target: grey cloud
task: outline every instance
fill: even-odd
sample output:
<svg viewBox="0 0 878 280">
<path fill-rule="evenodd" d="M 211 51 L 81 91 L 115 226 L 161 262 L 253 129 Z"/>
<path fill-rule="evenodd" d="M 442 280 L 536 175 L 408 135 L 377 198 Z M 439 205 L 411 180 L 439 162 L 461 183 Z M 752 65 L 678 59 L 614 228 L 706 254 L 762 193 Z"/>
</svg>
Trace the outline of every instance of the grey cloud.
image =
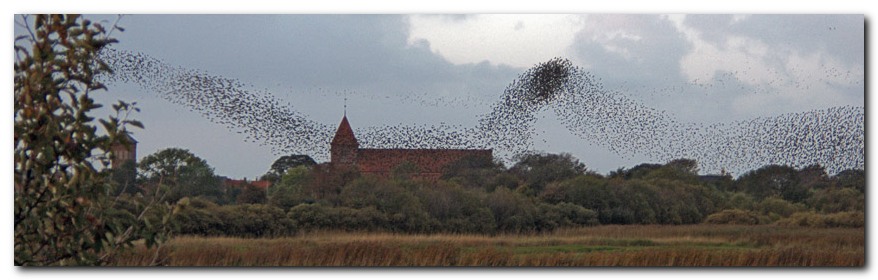
<svg viewBox="0 0 878 280">
<path fill-rule="evenodd" d="M 733 23 L 731 15 L 687 15 L 685 24 L 700 31 L 704 39 L 712 41 L 716 43 L 730 35 L 757 38 L 761 41 L 780 50 L 793 50 L 808 54 L 816 52 L 824 52 L 836 58 L 849 65 L 854 64 L 864 64 L 864 43 L 865 19 L 863 15 L 753 15 L 741 21 Z"/>
<path fill-rule="evenodd" d="M 581 60 L 589 63 L 592 67 L 592 71 L 597 74 L 605 81 L 620 83 L 655 85 L 660 84 L 666 84 L 670 81 L 676 81 L 680 79 L 679 60 L 688 51 L 689 47 L 684 38 L 679 34 L 671 23 L 657 15 L 626 15 L 627 19 L 635 23 L 622 28 L 641 37 L 639 41 L 633 41 L 623 42 L 623 46 L 630 54 L 631 58 L 629 59 L 618 53 L 607 51 L 602 43 L 591 40 L 591 33 L 584 31 L 578 34 L 572 47 L 575 53 Z"/>
</svg>

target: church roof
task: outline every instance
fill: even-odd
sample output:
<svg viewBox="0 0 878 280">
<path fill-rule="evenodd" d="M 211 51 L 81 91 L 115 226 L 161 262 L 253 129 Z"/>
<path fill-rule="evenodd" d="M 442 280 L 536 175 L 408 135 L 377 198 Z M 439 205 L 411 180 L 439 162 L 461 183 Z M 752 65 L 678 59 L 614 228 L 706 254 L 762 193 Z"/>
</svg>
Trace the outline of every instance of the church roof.
<svg viewBox="0 0 878 280">
<path fill-rule="evenodd" d="M 359 146 L 359 145 L 356 139 L 349 123 L 345 115 L 341 122 L 331 143 L 333 145 L 346 145 Z"/>
</svg>

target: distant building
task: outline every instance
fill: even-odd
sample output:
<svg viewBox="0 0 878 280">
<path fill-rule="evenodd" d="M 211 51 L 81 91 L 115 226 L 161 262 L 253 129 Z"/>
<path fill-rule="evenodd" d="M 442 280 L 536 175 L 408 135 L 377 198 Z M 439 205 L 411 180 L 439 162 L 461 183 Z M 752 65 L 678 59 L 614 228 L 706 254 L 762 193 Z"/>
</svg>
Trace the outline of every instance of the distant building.
<svg viewBox="0 0 878 280">
<path fill-rule="evenodd" d="M 360 148 L 358 142 L 346 117 L 344 116 L 331 143 L 330 154 L 330 165 L 339 168 L 354 168 L 362 174 L 370 174 L 382 177 L 388 177 L 394 168 L 404 163 L 408 163 L 416 166 L 418 172 L 415 177 L 435 180 L 441 176 L 445 167 L 466 157 L 476 157 L 493 159 L 492 150 L 488 149 L 376 149 Z"/>
<path fill-rule="evenodd" d="M 129 135 L 126 140 L 119 143 L 114 144 L 111 148 L 112 155 L 111 162 L 111 167 L 115 169 L 119 168 L 127 162 L 130 161 L 134 162 L 136 165 L 137 153 L 136 155 L 137 146 L 137 142 L 134 138 Z"/>
</svg>

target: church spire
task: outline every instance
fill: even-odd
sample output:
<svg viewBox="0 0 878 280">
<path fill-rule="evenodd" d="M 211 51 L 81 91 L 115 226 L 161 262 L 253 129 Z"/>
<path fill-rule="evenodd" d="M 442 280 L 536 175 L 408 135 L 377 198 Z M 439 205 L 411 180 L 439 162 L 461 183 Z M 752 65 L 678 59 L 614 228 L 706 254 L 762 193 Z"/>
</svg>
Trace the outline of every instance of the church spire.
<svg viewBox="0 0 878 280">
<path fill-rule="evenodd" d="M 358 142 L 347 119 L 345 114 L 342 120 L 330 145 L 342 145 L 359 146 Z"/>
<path fill-rule="evenodd" d="M 352 166 L 356 163 L 359 145 L 356 139 L 346 116 L 343 116 L 343 118 L 330 145 L 330 160 L 333 166 Z"/>
</svg>

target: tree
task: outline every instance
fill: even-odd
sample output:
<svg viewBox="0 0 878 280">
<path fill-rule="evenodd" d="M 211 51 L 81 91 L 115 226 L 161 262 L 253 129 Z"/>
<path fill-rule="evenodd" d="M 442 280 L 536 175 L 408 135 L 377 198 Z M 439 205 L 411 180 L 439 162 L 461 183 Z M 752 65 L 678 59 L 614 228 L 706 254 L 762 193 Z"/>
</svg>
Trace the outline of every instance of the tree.
<svg viewBox="0 0 878 280">
<path fill-rule="evenodd" d="M 76 15 L 36 15 L 22 17 L 15 23 L 26 30 L 27 34 L 16 38 L 14 46 L 14 246 L 15 265 L 98 265 L 106 262 L 121 248 L 132 246 L 133 240 L 144 239 L 149 247 L 166 238 L 156 227 L 143 224 L 146 216 L 159 217 L 159 223 L 166 222 L 168 216 L 161 213 L 151 216 L 150 211 L 167 210 L 168 205 L 143 204 L 138 200 L 126 200 L 138 211 L 134 213 L 121 212 L 116 209 L 120 200 L 111 197 L 112 187 L 107 172 L 100 172 L 98 166 L 108 167 L 112 144 L 125 143 L 128 126 L 143 127 L 139 122 L 127 119 L 128 113 L 137 109 L 132 105 L 121 101 L 113 107 L 115 115 L 99 121 L 107 135 L 99 135 L 91 111 L 102 106 L 91 99 L 91 94 L 107 88 L 94 77 L 112 71 L 97 55 L 101 49 L 118 41 L 109 36 L 106 28 Z M 112 30 L 122 30 L 114 26 Z"/>
<path fill-rule="evenodd" d="M 736 189 L 746 192 L 755 198 L 760 200 L 767 197 L 776 196 L 791 202 L 801 202 L 807 199 L 808 190 L 802 187 L 799 181 L 798 171 L 794 168 L 788 166 L 776 165 L 768 165 L 756 170 L 748 172 L 741 176 L 736 182 Z"/>
<path fill-rule="evenodd" d="M 283 175 L 287 173 L 290 169 L 302 166 L 309 168 L 317 164 L 309 155 L 287 155 L 279 158 L 272 164 L 268 172 L 259 179 L 275 182 L 279 181 Z"/>
<path fill-rule="evenodd" d="M 196 156 L 187 150 L 178 148 L 168 148 L 147 156 L 139 163 L 140 174 L 146 186 L 151 189 L 169 188 L 169 192 L 166 198 L 169 201 L 176 201 L 184 197 L 193 197 L 202 196 L 217 201 L 223 196 L 220 181 L 206 161 Z"/>
<path fill-rule="evenodd" d="M 237 196 L 236 201 L 239 204 L 263 204 L 267 201 L 266 190 L 250 184 L 246 184 L 243 188 L 240 194 Z"/>
<path fill-rule="evenodd" d="M 529 188 L 538 193 L 550 182 L 565 180 L 585 173 L 587 167 L 572 155 L 564 153 L 565 154 L 530 154 L 521 156 L 519 160 L 509 171 L 519 176 L 526 183 Z"/>
<path fill-rule="evenodd" d="M 123 193 L 132 194 L 136 193 L 139 191 L 136 180 L 137 170 L 136 172 L 137 167 L 134 161 L 126 161 L 120 166 L 109 171 L 111 180 L 114 184 L 114 188 L 113 195 L 119 195 Z"/>
<path fill-rule="evenodd" d="M 442 179 L 457 182 L 464 186 L 472 188 L 483 188 L 491 186 L 498 179 L 498 175 L 506 169 L 501 162 L 497 161 L 490 157 L 480 156 L 466 156 L 450 164 L 443 169 Z"/>
<path fill-rule="evenodd" d="M 865 174 L 864 170 L 860 169 L 849 169 L 840 172 L 832 178 L 834 181 L 836 186 L 842 188 L 853 188 L 859 191 L 864 193 L 866 184 L 865 179 Z"/>
<path fill-rule="evenodd" d="M 311 177 L 310 170 L 304 166 L 298 166 L 288 170 L 283 176 L 280 181 L 268 188 L 266 193 L 269 204 L 285 209 L 289 209 L 299 204 L 313 199 L 306 192 L 306 187 L 310 183 Z"/>
</svg>

